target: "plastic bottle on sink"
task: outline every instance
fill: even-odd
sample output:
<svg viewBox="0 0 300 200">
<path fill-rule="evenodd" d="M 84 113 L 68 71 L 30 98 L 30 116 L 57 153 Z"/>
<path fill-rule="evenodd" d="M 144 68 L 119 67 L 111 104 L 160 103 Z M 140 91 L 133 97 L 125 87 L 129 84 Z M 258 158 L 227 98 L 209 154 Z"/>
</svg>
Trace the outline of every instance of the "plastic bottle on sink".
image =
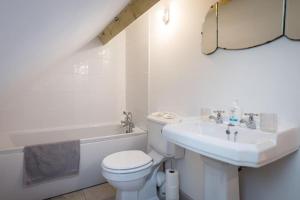
<svg viewBox="0 0 300 200">
<path fill-rule="evenodd" d="M 230 109 L 229 122 L 230 124 L 235 125 L 235 126 L 240 124 L 240 121 L 242 116 L 242 112 L 240 107 L 239 104 L 238 100 L 234 100 Z"/>
</svg>

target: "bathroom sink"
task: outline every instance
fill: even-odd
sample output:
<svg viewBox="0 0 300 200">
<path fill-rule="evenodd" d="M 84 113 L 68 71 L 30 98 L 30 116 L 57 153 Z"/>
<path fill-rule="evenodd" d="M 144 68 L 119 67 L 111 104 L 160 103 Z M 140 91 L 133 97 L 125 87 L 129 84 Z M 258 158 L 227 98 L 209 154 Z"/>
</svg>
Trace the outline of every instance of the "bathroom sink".
<svg viewBox="0 0 300 200">
<path fill-rule="evenodd" d="M 275 133 L 264 132 L 259 130 L 254 130 L 237 126 L 230 127 L 231 134 L 227 136 L 226 131 L 228 126 L 223 124 L 221 125 L 209 122 L 204 122 L 197 120 L 193 120 L 191 121 L 184 121 L 180 123 L 167 125 L 163 129 L 163 134 L 168 141 L 177 145 L 195 152 L 210 158 L 237 166 L 244 166 L 257 168 L 266 165 L 283 157 L 297 150 L 300 145 L 300 138 L 299 129 L 289 124 L 281 124 L 277 132 Z"/>
</svg>

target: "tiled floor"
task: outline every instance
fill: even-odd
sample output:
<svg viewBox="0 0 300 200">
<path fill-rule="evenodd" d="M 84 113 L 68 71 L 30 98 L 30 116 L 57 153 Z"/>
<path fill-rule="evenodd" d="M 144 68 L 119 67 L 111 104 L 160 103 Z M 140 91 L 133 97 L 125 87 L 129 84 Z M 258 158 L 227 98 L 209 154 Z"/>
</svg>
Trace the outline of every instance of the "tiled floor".
<svg viewBox="0 0 300 200">
<path fill-rule="evenodd" d="M 50 200 L 114 200 L 115 198 L 115 192 L 116 192 L 114 188 L 108 184 L 103 184 L 101 185 L 89 188 L 75 192 L 64 195 L 49 199 Z"/>
</svg>

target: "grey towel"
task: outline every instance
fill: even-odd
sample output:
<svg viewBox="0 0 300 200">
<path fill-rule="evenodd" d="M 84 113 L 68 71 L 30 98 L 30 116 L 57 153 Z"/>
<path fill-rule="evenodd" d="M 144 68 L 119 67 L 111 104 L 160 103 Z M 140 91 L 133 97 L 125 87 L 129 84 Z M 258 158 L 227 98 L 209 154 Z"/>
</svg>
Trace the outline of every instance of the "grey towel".
<svg viewBox="0 0 300 200">
<path fill-rule="evenodd" d="M 30 185 L 57 178 L 66 176 L 75 175 L 79 173 L 80 154 L 80 140 L 76 141 L 70 141 L 50 144 L 36 145 L 32 146 L 28 146 L 24 148 L 24 169 L 23 180 L 25 185 Z"/>
</svg>

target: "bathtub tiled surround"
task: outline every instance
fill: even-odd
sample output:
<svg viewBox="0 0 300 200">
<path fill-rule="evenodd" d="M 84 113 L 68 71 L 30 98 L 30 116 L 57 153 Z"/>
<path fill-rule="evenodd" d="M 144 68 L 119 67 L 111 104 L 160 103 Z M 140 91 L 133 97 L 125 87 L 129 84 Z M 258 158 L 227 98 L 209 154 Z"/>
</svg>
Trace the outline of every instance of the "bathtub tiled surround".
<svg viewBox="0 0 300 200">
<path fill-rule="evenodd" d="M 76 1 L 68 0 L 63 2 L 57 3 L 50 0 L 42 1 L 29 0 L 25 2 L 15 1 L 1 1 L 0 6 L 1 10 L 0 15 L 1 32 L 0 45 L 1 64 L 0 71 L 0 91 L 1 101 L 5 93 L 10 91 L 12 85 L 18 88 L 25 82 L 33 75 L 39 77 L 39 73 L 45 70 L 58 67 L 57 62 L 69 56 L 83 46 L 96 37 L 99 33 L 111 20 L 130 0 L 120 0 L 116 1 L 106 0 L 92 0 L 87 5 L 85 0 Z M 23 37 L 18 37 L 21 32 Z"/>
<path fill-rule="evenodd" d="M 126 30 L 126 109 L 133 112 L 135 116 L 133 116 L 135 123 L 138 127 L 146 129 L 146 118 L 148 114 L 148 78 L 149 72 L 148 63 L 149 59 L 148 50 L 148 20 L 147 13 L 145 16 L 140 18 L 130 25 Z"/>
<path fill-rule="evenodd" d="M 95 124 L 113 122 L 119 122 L 121 113 L 125 107 L 125 34 L 123 33 L 105 46 L 101 46 L 101 43 L 96 39 L 92 41 L 73 54 L 57 63 L 41 74 L 37 77 L 29 80 L 26 86 L 8 99 L 0 101 L 0 134 L 9 134 L 17 131 L 39 129 L 51 129 L 59 127 L 87 126 Z"/>
</svg>

